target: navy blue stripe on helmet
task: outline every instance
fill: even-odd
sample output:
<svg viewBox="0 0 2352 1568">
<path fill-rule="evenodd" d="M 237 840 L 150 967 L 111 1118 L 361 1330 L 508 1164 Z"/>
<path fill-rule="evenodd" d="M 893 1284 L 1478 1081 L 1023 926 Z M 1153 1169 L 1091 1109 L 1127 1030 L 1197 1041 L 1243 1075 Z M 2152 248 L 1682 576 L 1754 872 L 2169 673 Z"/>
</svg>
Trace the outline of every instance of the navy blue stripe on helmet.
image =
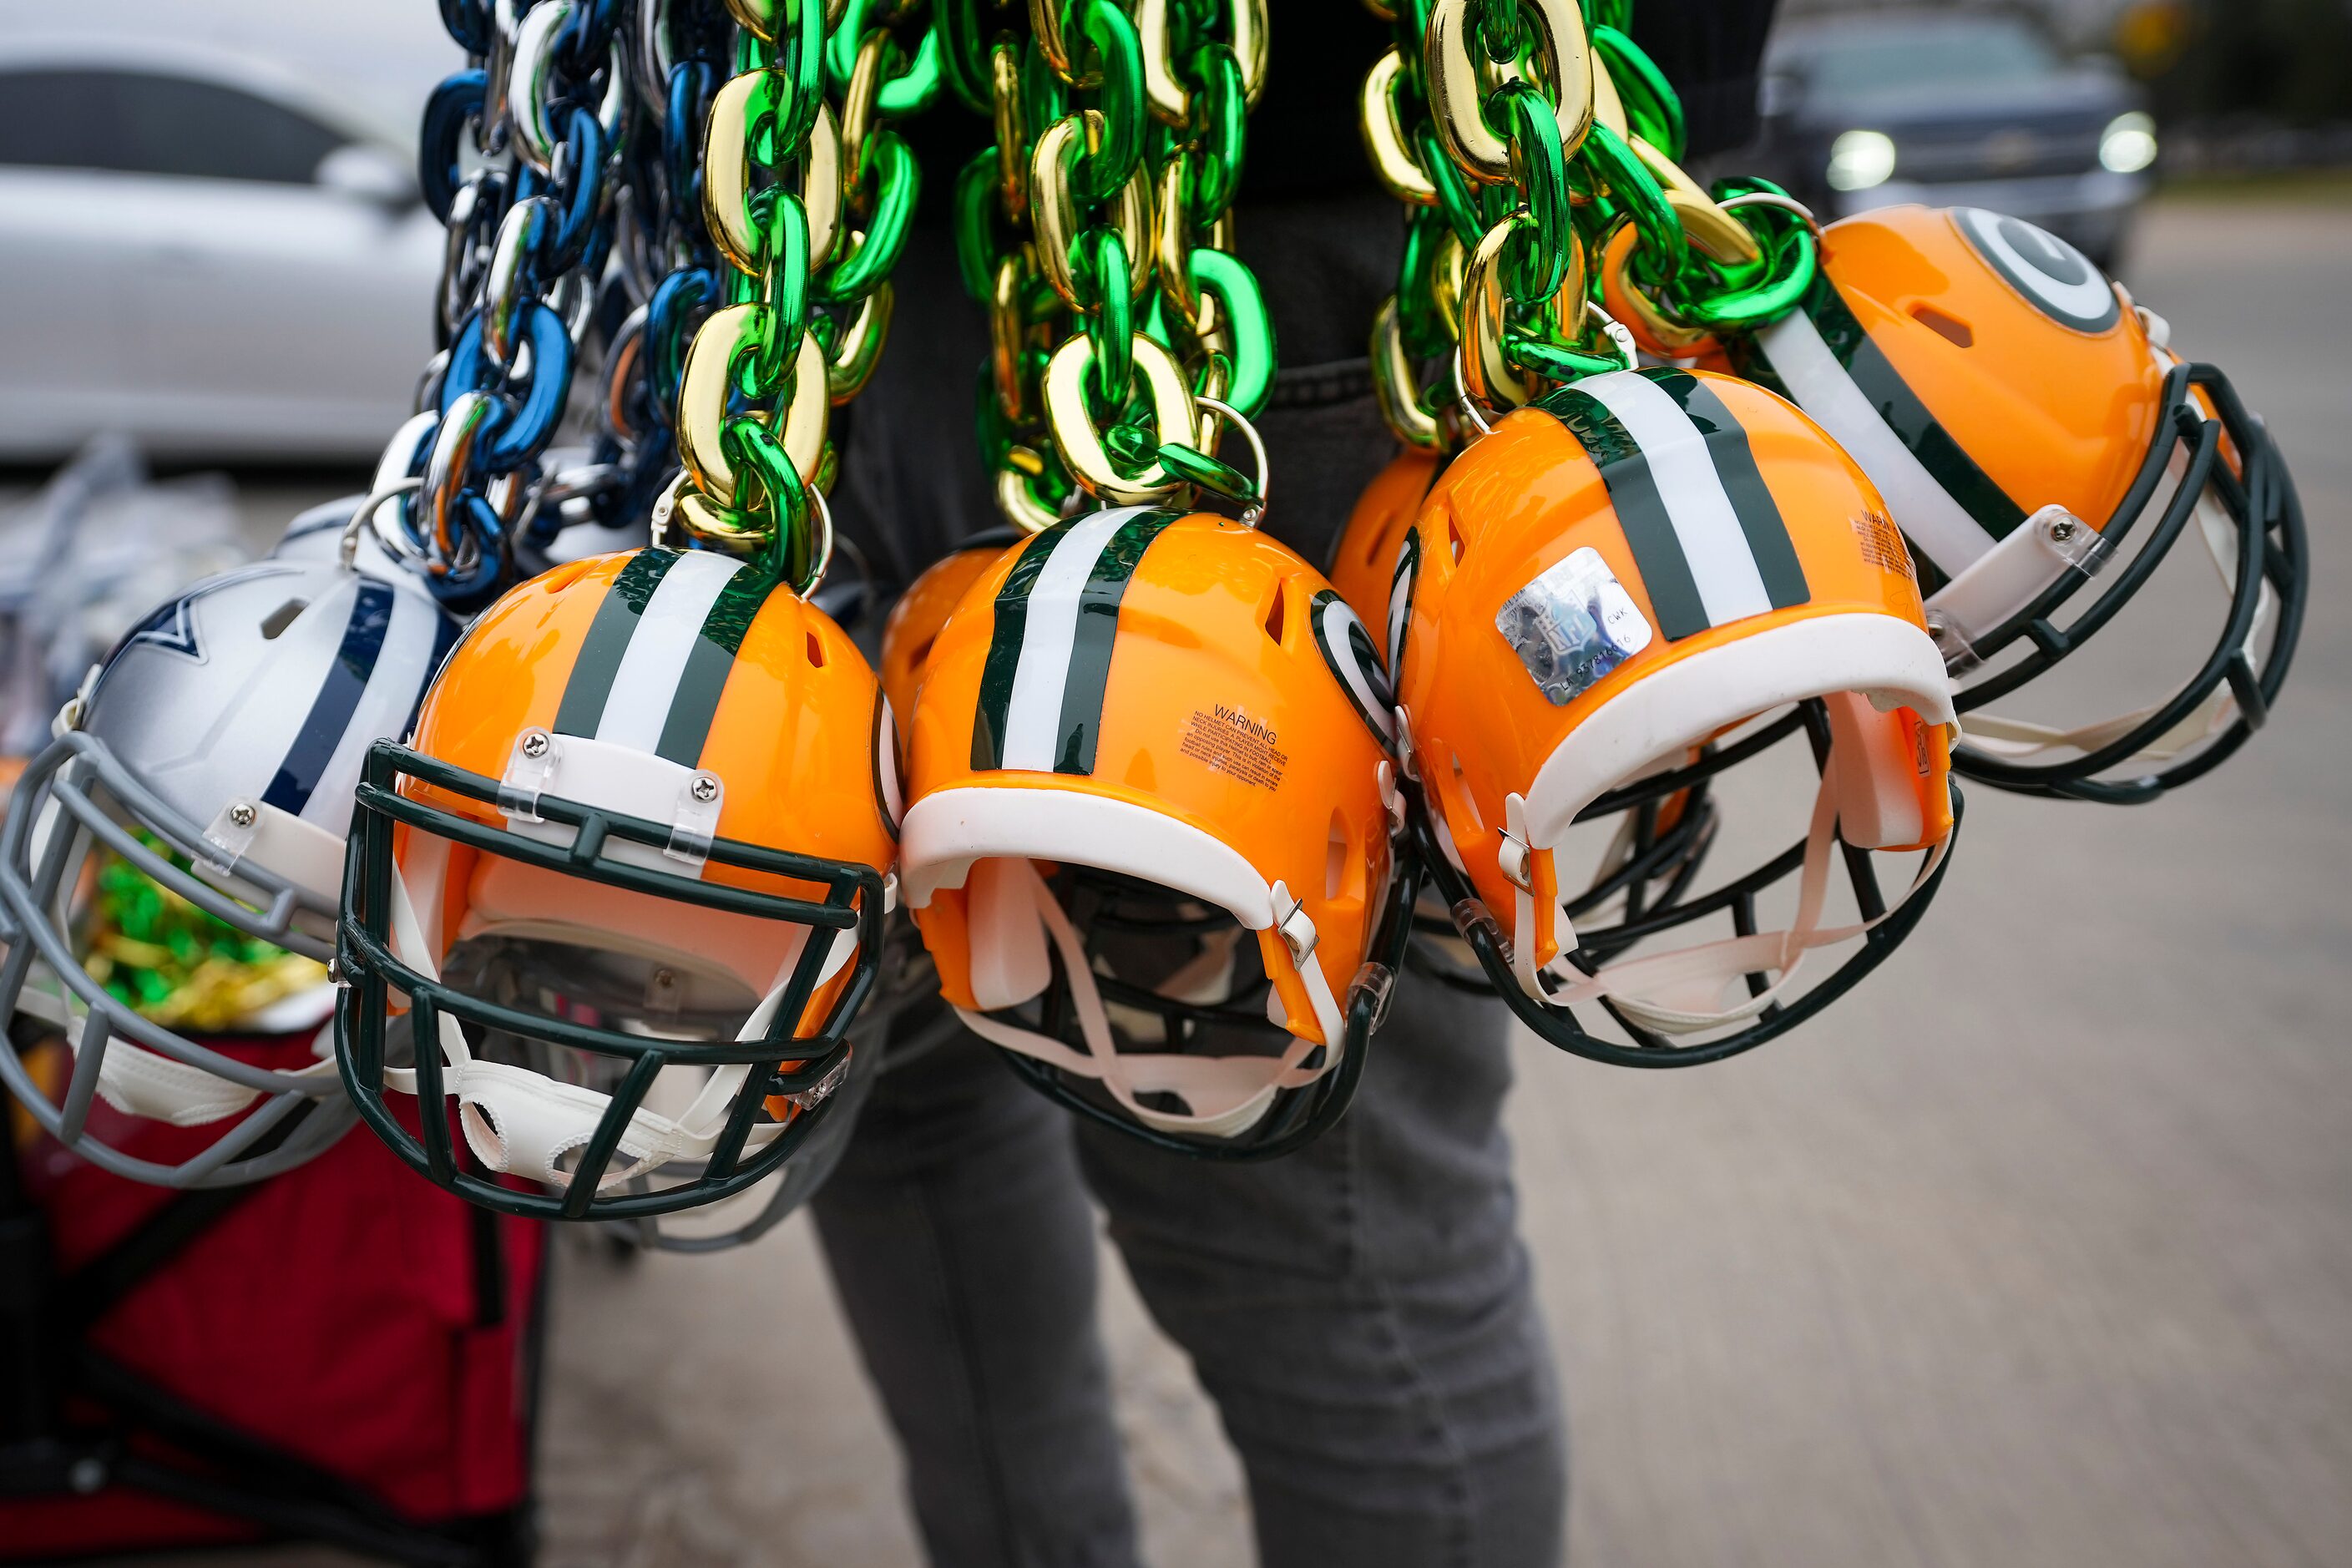
<svg viewBox="0 0 2352 1568">
<path fill-rule="evenodd" d="M 339 649 L 295 739 L 264 794 L 263 802 L 293 816 L 304 809 L 352 720 L 385 642 L 394 609 L 394 591 L 389 584 L 363 579 L 359 582 Z"/>
</svg>

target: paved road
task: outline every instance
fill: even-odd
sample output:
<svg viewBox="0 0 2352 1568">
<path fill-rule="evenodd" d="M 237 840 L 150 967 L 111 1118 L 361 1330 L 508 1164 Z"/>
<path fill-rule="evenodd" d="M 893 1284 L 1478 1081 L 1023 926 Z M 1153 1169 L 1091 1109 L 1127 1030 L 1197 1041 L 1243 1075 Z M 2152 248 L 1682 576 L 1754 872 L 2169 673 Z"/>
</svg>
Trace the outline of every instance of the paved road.
<svg viewBox="0 0 2352 1568">
<path fill-rule="evenodd" d="M 1575 1417 L 1573 1552 L 1580 1568 L 1973 1568 L 2352 1564 L 2352 1051 L 2343 1001 L 2352 947 L 2343 876 L 2352 868 L 2352 621 L 2320 595 L 2279 721 L 2227 770 L 2183 797 L 2126 812 L 1973 796 L 1965 851 L 1918 941 L 1811 1032 L 1755 1057 L 1691 1074 L 1632 1075 L 1567 1060 L 1526 1039 L 1512 1114 L 1528 1225 Z M 841 1331 L 803 1224 L 740 1256 L 614 1266 L 583 1253 L 565 1261 L 545 1447 L 551 1565 L 782 1564 L 909 1568 L 917 1555 L 898 1506 L 896 1462 Z M 2352 210 L 2227 207 L 2159 211 L 2127 276 L 2189 351 L 2223 361 L 2283 437 L 2314 521 L 2323 588 L 2347 580 L 2336 521 L 2352 510 Z M 1239 1477 L 1181 1358 L 1151 1331 L 1113 1269 L 1109 1313 L 1122 1408 L 1153 1561 L 1164 1568 L 1228 1568 L 1249 1561 Z M 744 1357 L 780 1321 L 796 1326 L 789 1356 Z M 2189 580 L 2162 601 L 2193 613 L 2211 591 Z M 2136 660 L 2110 660 L 2099 678 L 2127 689 Z"/>
</svg>

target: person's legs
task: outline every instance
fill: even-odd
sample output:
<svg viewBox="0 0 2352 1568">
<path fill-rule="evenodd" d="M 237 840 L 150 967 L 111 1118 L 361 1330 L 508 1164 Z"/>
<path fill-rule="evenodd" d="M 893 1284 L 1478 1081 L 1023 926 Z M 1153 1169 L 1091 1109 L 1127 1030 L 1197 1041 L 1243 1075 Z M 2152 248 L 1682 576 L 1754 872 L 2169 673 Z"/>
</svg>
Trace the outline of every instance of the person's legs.
<svg viewBox="0 0 2352 1568">
<path fill-rule="evenodd" d="M 1402 976 L 1389 1020 L 1377 1037 L 1353 1107 L 1332 1131 L 1301 1152 L 1260 1165 L 1219 1165 L 1168 1155 L 1091 1125 L 1080 1130 L 1080 1159 L 1145 1302 L 1162 1327 L 1190 1352 L 1248 1471 L 1262 1568 L 1342 1563 L 1370 1568 L 1549 1568 L 1561 1560 L 1566 1492 L 1566 1428 L 1517 1219 L 1500 1112 L 1509 1082 L 1506 1011 L 1417 976 Z M 1393 452 L 1360 359 L 1285 371 L 1259 423 L 1276 473 L 1267 529 L 1320 566 L 1357 496 Z M 1294 339 L 1338 342 L 1345 322 L 1318 322 L 1318 299 L 1295 291 L 1285 302 Z M 1256 223 L 1258 232 L 1305 244 L 1304 230 L 1345 233 L 1345 208 Z M 1349 237 L 1348 255 L 1371 249 Z"/>
<path fill-rule="evenodd" d="M 1263 1566 L 1547 1568 L 1559 1559 L 1565 1493 L 1565 1440 L 1547 1344 L 1535 1310 L 1498 1114 L 1509 1080 L 1503 1012 L 1418 980 L 1403 983 L 1350 1113 L 1316 1146 L 1265 1166 L 1221 1167 L 1165 1154 L 1092 1128 L 1083 1133 L 1084 1165 L 1146 1302 L 1162 1326 L 1188 1349 L 1248 1469 Z M 1131 1563 L 1134 1532 L 1095 1324 L 1092 1221 L 1072 1158 L 1068 1120 L 962 1036 L 938 1055 L 883 1079 L 842 1167 L 814 1205 L 845 1308 L 907 1454 L 917 1513 L 937 1564 Z M 1244 217 L 1291 363 L 1259 423 L 1275 465 L 1269 531 L 1320 567 L 1356 496 L 1393 450 L 1355 352 L 1394 250 L 1393 214 L 1377 204 L 1311 204 Z M 953 542 L 995 521 L 964 421 L 985 325 L 956 289 L 943 247 L 916 247 L 905 260 L 893 350 L 860 405 L 838 512 L 886 583 L 901 586 Z"/>
<path fill-rule="evenodd" d="M 940 1568 L 1131 1568 L 1137 1562 L 1134 1524 L 1096 1320 L 1096 1221 L 1076 1167 L 1066 1115 L 1019 1084 L 977 1039 L 960 1031 L 944 1046 L 879 1079 L 849 1149 L 812 1206 L 839 1299 L 903 1450 L 913 1509 L 931 1562 Z"/>
<path fill-rule="evenodd" d="M 1376 1040 L 1354 1107 L 1332 1131 L 1300 1153 L 1262 1164 L 1217 1165 L 1174 1157 L 1089 1125 L 1080 1131 L 1080 1159 L 1144 1300 L 1160 1326 L 1187 1349 L 1247 1470 L 1262 1568 L 1337 1563 L 1369 1568 L 1549 1568 L 1561 1559 L 1566 1485 L 1565 1436 L 1548 1347 L 1520 1242 L 1499 1110 L 1509 1081 L 1503 1012 L 1424 983 L 1400 988 L 1391 1021 Z"/>
</svg>

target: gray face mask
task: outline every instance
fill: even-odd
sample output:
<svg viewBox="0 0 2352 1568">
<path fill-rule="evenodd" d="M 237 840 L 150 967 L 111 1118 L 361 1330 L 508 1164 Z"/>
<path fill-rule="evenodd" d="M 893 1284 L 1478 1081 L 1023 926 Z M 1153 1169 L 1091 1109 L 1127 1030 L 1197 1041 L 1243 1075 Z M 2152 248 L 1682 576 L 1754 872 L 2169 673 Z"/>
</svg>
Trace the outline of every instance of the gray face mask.
<svg viewBox="0 0 2352 1568">
<path fill-rule="evenodd" d="M 404 731 L 436 662 L 458 629 L 419 587 L 367 577 L 333 563 L 263 562 L 204 580 L 153 611 L 128 633 L 63 715 L 58 738 L 26 768 L 0 831 L 0 910 L 10 948 L 0 966 L 0 1010 L 46 1022 L 64 1039 L 76 1063 L 61 1093 L 46 1092 L 12 1043 L 0 1042 L 0 1078 L 41 1126 L 80 1156 L 127 1178 L 173 1187 L 221 1186 L 260 1179 L 296 1166 L 332 1143 L 352 1121 L 328 1052 L 301 1068 L 265 1067 L 152 1020 L 112 994 L 89 967 L 79 889 L 92 855 L 110 851 L 142 877 L 248 936 L 323 962 L 331 956 L 345 836 L 361 762 L 373 741 Z M 142 1121 L 222 1128 L 196 1155 L 172 1160 L 136 1152 Z M 93 1135 L 89 1112 L 100 1101 L 135 1119 L 128 1132 Z"/>
</svg>

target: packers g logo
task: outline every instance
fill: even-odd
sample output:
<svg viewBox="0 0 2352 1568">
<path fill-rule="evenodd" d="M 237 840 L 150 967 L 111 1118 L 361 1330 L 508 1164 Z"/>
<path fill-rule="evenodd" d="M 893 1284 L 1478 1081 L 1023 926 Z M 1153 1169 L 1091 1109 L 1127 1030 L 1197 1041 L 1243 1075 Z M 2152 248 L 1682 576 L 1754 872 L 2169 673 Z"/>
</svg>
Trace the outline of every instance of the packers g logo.
<svg viewBox="0 0 2352 1568">
<path fill-rule="evenodd" d="M 2064 326 L 2088 333 L 2104 332 L 2120 319 L 2120 305 L 2115 289 L 2097 268 L 2071 245 L 2021 219 L 1970 207 L 1952 208 L 1952 217 L 1965 237 L 1993 269 L 2032 305 Z"/>
<path fill-rule="evenodd" d="M 1315 594 L 1310 605 L 1310 621 L 1315 639 L 1331 672 L 1359 714 L 1385 749 L 1395 749 L 1393 699 L 1370 635 L 1357 614 L 1336 592 L 1326 588 Z"/>
</svg>

